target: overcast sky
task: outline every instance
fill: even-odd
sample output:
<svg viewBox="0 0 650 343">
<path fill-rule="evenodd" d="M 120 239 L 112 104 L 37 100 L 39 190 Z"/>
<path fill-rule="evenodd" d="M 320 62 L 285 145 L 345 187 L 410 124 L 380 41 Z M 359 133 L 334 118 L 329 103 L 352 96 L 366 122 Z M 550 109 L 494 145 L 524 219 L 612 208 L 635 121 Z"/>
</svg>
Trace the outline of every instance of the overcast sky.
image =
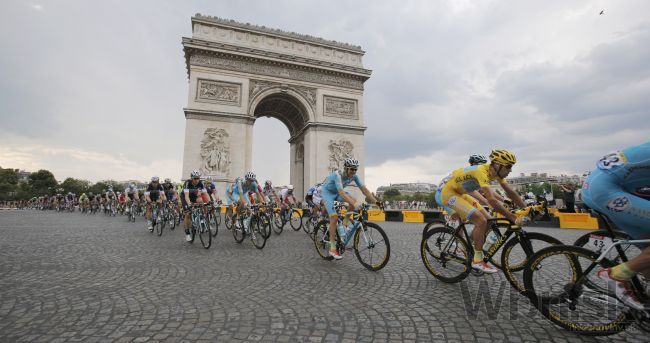
<svg viewBox="0 0 650 343">
<path fill-rule="evenodd" d="M 182 108 L 187 106 L 188 84 L 180 37 L 191 37 L 191 15 L 202 13 L 359 45 L 365 50 L 364 67 L 373 70 L 364 92 L 366 181 L 370 189 L 397 182 L 436 182 L 450 170 L 466 165 L 469 154 L 488 154 L 493 147 L 511 149 L 519 158 L 512 174 L 535 172 L 577 174 L 593 168 L 595 161 L 607 152 L 650 140 L 650 1 L 632 1 L 375 1 L 25 1 L 3 0 L 0 5 L 0 166 L 31 170 L 50 169 L 59 181 L 71 176 L 95 181 L 103 179 L 147 179 L 153 175 L 181 179 L 185 122 Z M 254 126 L 254 169 L 261 179 L 272 179 L 277 184 L 288 184 L 289 162 L 288 129 L 276 119 L 262 118 Z"/>
</svg>

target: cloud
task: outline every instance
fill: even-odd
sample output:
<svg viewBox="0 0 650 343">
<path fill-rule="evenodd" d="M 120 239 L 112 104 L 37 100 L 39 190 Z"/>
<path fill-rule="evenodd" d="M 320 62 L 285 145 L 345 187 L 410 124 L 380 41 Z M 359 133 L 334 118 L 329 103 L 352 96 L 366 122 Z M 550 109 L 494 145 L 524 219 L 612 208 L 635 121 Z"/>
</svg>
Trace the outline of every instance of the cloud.
<svg viewBox="0 0 650 343">
<path fill-rule="evenodd" d="M 128 159 L 121 155 L 99 153 L 81 148 L 50 145 L 31 144 L 24 141 L 18 143 L 15 139 L 11 141 L 0 141 L 0 166 L 23 169 L 33 172 L 43 168 L 49 170 L 54 174 L 58 181 L 62 181 L 67 177 L 90 180 L 94 182 L 106 179 L 111 179 L 120 181 L 133 179 L 144 181 L 149 179 L 154 175 L 162 177 L 170 177 L 175 180 L 181 180 L 181 160 L 168 159 L 154 160 L 148 163 L 143 163 Z"/>
</svg>

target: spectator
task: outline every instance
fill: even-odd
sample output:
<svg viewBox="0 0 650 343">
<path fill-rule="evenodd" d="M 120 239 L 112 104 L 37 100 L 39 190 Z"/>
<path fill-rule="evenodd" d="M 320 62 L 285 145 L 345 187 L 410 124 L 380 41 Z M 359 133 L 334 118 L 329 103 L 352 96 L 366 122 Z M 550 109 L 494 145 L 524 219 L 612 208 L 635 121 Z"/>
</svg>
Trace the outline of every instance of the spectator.
<svg viewBox="0 0 650 343">
<path fill-rule="evenodd" d="M 561 185 L 561 189 L 563 194 L 563 199 L 566 205 L 566 211 L 564 212 L 571 213 L 575 213 L 575 191 L 574 186 L 569 184 L 564 184 L 566 185 Z"/>
</svg>

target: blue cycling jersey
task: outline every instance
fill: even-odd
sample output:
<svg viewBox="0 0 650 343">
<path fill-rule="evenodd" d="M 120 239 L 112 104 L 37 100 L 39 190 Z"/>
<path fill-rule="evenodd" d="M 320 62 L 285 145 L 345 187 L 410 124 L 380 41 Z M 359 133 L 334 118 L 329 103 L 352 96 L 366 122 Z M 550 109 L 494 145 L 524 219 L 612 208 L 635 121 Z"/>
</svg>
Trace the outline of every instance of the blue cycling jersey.
<svg viewBox="0 0 650 343">
<path fill-rule="evenodd" d="M 342 171 L 335 170 L 325 180 L 322 185 L 322 190 L 327 192 L 334 193 L 338 193 L 339 190 L 341 190 L 353 182 L 360 188 L 364 186 L 357 174 L 355 174 L 350 178 L 346 177 Z"/>
<path fill-rule="evenodd" d="M 249 192 L 253 192 L 254 193 L 258 191 L 258 185 L 256 181 L 251 181 L 250 183 L 244 182 L 243 183 L 241 179 L 237 179 L 231 188 L 231 193 L 234 195 L 239 196 L 241 189 L 241 192 L 244 196 L 244 198 L 248 204 L 251 204 L 248 196 L 245 195 Z"/>
<path fill-rule="evenodd" d="M 650 201 L 635 195 L 637 189 L 650 185 L 650 141 L 640 145 L 632 147 L 606 155 L 597 162 L 597 167 L 589 176 L 583 184 L 581 193 L 582 199 L 586 205 L 605 214 L 622 230 L 628 233 L 635 239 L 650 233 Z"/>
</svg>

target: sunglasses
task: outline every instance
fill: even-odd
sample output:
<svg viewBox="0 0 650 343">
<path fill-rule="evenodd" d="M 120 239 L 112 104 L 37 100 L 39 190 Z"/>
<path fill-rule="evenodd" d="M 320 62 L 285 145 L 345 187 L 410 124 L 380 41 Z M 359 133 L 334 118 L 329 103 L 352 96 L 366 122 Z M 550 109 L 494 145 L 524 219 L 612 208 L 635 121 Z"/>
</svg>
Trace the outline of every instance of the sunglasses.
<svg viewBox="0 0 650 343">
<path fill-rule="evenodd" d="M 200 178 L 192 178 L 192 180 L 200 180 Z"/>
<path fill-rule="evenodd" d="M 348 168 L 348 170 L 351 170 L 356 172 L 358 169 L 359 168 Z"/>
</svg>

